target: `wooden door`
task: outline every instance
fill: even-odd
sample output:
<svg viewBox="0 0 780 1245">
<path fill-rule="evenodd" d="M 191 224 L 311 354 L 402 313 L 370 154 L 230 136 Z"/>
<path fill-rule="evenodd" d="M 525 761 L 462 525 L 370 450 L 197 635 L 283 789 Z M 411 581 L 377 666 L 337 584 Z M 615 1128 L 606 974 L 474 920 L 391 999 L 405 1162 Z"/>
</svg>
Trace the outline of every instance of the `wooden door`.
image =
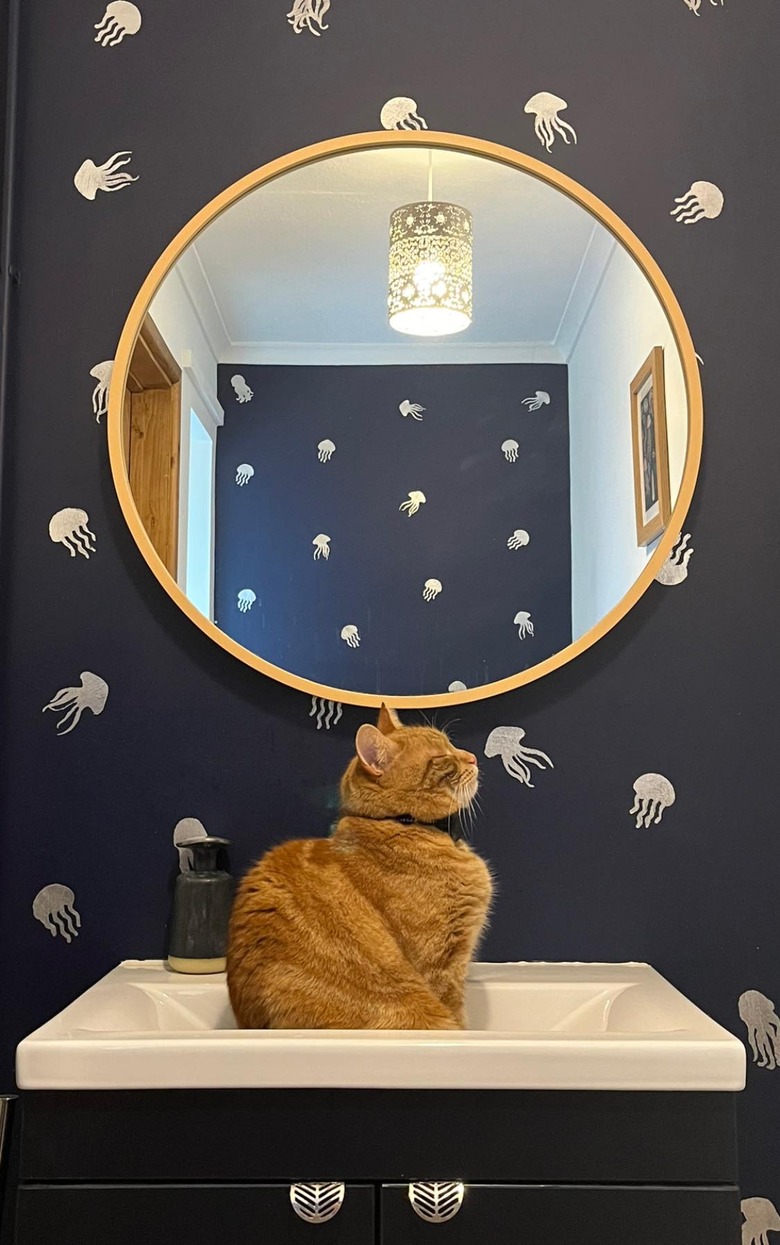
<svg viewBox="0 0 780 1245">
<path fill-rule="evenodd" d="M 178 567 L 179 482 L 181 410 L 181 370 L 152 320 L 147 316 L 135 347 L 130 366 L 125 396 L 125 446 L 131 490 L 142 522 L 158 555 L 175 579 Z"/>
</svg>

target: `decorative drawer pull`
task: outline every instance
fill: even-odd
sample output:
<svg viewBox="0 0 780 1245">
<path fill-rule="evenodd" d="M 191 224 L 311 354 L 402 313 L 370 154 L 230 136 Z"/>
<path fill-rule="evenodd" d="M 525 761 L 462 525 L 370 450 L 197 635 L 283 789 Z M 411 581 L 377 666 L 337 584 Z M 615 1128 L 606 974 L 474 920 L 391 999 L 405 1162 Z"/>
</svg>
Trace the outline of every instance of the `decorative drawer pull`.
<svg viewBox="0 0 780 1245">
<path fill-rule="evenodd" d="M 408 1187 L 409 1200 L 416 1214 L 425 1221 L 432 1223 L 444 1223 L 452 1219 L 458 1212 L 462 1205 L 465 1189 L 463 1182 L 457 1181 L 447 1181 L 443 1182 L 411 1182 Z"/>
<path fill-rule="evenodd" d="M 290 1200 L 295 1213 L 304 1221 L 314 1224 L 321 1224 L 333 1218 L 341 1208 L 345 1194 L 345 1186 L 343 1182 L 309 1182 L 290 1185 Z"/>
</svg>

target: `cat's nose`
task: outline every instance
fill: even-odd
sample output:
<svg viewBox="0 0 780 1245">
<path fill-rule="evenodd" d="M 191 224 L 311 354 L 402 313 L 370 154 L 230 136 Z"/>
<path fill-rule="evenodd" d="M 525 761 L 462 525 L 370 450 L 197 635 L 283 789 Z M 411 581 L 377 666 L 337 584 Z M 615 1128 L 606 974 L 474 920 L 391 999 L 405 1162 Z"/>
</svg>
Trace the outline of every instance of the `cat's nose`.
<svg viewBox="0 0 780 1245">
<path fill-rule="evenodd" d="M 474 754 L 466 752 L 465 755 L 466 761 L 470 764 L 477 765 L 477 758 Z"/>
</svg>

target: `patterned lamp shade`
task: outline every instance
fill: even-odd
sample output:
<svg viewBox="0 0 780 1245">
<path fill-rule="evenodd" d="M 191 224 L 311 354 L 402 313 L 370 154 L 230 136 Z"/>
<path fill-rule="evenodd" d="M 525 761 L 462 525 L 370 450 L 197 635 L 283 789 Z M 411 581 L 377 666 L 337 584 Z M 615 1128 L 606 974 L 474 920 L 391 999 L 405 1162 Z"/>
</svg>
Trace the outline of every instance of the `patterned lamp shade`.
<svg viewBox="0 0 780 1245">
<path fill-rule="evenodd" d="M 459 332 L 468 327 L 472 319 L 472 217 L 469 211 L 452 203 L 427 201 L 408 204 L 397 208 L 391 215 L 390 234 L 388 314 L 390 326 L 399 332 L 422 336 L 440 336 Z"/>
</svg>

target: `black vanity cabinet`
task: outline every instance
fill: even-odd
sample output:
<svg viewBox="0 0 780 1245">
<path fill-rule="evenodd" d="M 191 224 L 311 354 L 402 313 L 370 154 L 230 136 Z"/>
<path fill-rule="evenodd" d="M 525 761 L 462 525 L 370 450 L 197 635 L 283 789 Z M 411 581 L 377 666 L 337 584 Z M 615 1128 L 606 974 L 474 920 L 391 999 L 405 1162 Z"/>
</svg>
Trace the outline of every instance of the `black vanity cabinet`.
<svg viewBox="0 0 780 1245">
<path fill-rule="evenodd" d="M 723 1093 L 277 1089 L 273 1090 L 24 1092 L 21 1097 L 21 1131 L 14 1245 L 244 1245 L 255 1240 L 277 1245 L 444 1245 L 518 1245 L 561 1240 L 586 1245 L 740 1245 L 733 1094 Z"/>
</svg>

